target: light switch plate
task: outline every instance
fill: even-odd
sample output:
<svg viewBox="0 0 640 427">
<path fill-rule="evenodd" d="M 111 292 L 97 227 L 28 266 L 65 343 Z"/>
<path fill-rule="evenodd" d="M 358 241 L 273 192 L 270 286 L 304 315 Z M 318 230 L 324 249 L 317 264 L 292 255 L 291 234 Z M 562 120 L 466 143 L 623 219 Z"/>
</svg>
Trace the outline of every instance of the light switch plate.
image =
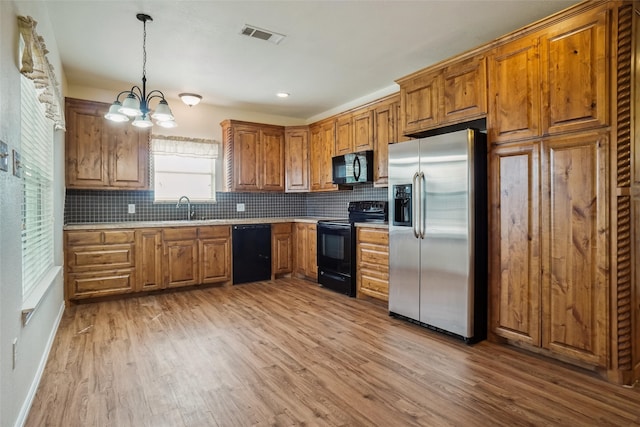
<svg viewBox="0 0 640 427">
<path fill-rule="evenodd" d="M 3 171 L 8 171 L 9 159 L 9 155 L 8 146 L 5 142 L 1 141 L 0 142 L 0 170 Z"/>
<path fill-rule="evenodd" d="M 19 178 L 23 177 L 22 176 L 22 172 L 21 155 L 16 150 L 12 150 L 13 154 L 13 175 Z"/>
<path fill-rule="evenodd" d="M 135 214 L 136 212 L 136 208 L 135 204 L 128 204 L 128 213 L 131 214 Z"/>
</svg>

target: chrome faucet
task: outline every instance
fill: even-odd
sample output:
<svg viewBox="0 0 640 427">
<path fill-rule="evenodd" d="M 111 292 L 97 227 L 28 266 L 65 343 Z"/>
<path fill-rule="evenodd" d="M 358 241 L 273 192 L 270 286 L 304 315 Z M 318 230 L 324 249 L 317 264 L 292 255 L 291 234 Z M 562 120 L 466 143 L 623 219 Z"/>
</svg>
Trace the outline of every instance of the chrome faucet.
<svg viewBox="0 0 640 427">
<path fill-rule="evenodd" d="M 186 200 L 187 206 L 187 220 L 191 220 L 193 216 L 194 212 L 192 212 L 190 199 L 186 196 L 181 196 L 179 199 L 177 205 L 176 203 L 176 208 L 180 207 L 183 200 L 183 199 Z"/>
</svg>

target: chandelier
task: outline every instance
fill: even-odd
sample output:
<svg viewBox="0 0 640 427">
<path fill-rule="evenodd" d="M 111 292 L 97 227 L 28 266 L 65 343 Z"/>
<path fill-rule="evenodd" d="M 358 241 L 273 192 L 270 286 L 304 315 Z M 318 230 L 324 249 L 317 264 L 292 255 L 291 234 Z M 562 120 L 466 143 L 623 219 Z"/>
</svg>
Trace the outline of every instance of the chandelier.
<svg viewBox="0 0 640 427">
<path fill-rule="evenodd" d="M 135 17 L 143 23 L 143 61 L 142 88 L 136 85 L 129 90 L 120 92 L 104 117 L 109 120 L 116 122 L 123 122 L 128 121 L 133 118 L 132 125 L 141 128 L 148 128 L 153 126 L 152 118 L 160 126 L 167 128 L 172 128 L 177 126 L 176 122 L 163 93 L 158 90 L 153 90 L 146 94 L 146 61 L 147 57 L 146 48 L 146 25 L 147 21 L 153 21 L 152 17 L 146 14 L 138 13 Z M 154 111 L 150 110 L 150 101 L 155 98 L 160 99 Z M 120 103 L 120 96 L 127 94 L 123 101 Z"/>
</svg>

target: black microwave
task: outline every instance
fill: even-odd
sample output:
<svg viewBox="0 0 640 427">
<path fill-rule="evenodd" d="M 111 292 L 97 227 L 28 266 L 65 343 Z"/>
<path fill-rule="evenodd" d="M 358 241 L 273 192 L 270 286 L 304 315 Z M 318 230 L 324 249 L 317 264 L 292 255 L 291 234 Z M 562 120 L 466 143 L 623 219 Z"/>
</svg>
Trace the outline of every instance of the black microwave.
<svg viewBox="0 0 640 427">
<path fill-rule="evenodd" d="M 332 158 L 332 180 L 334 184 L 355 184 L 373 182 L 373 150 L 365 151 L 336 156 Z"/>
</svg>

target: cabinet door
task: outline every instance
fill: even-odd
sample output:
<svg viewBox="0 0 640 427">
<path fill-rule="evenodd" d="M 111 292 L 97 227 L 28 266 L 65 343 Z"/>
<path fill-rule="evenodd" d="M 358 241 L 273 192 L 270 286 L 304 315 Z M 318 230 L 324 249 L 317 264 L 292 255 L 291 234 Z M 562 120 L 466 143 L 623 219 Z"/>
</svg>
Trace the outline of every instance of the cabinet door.
<svg viewBox="0 0 640 427">
<path fill-rule="evenodd" d="M 321 126 L 311 126 L 310 131 L 310 191 L 320 191 L 322 188 L 322 172 L 324 165 L 324 153 L 322 141 L 323 132 Z"/>
<path fill-rule="evenodd" d="M 260 148 L 259 145 L 260 132 L 258 128 L 246 126 L 236 126 L 233 131 L 233 148 L 234 152 L 233 163 L 234 168 L 233 173 L 234 178 L 233 183 L 234 190 L 247 191 L 256 191 L 259 187 L 259 176 L 262 169 Z"/>
<path fill-rule="evenodd" d="M 306 275 L 311 278 L 317 280 L 318 273 L 317 258 L 317 228 L 316 224 L 307 224 L 307 256 L 306 260 L 307 264 L 305 268 Z"/>
<path fill-rule="evenodd" d="M 556 138 L 544 143 L 542 209 L 543 249 L 542 265 L 543 277 L 543 347 L 588 363 L 606 366 L 608 341 L 608 277 L 609 265 L 607 252 L 609 248 L 608 221 L 609 196 L 607 187 L 608 175 L 608 133 L 594 134 Z"/>
<path fill-rule="evenodd" d="M 540 170 L 539 143 L 503 146 L 494 149 L 490 158 L 490 175 L 494 177 L 490 185 L 490 240 L 489 244 L 492 264 L 490 269 L 491 305 L 491 328 L 498 335 L 514 341 L 540 346 L 540 309 L 541 278 L 540 267 L 540 216 L 539 199 L 540 187 L 539 176 Z"/>
<path fill-rule="evenodd" d="M 67 123 L 66 140 L 66 188 L 102 188 L 109 185 L 108 168 L 108 139 L 103 136 L 105 122 L 104 115 L 109 108 L 104 104 L 75 100 L 66 98 L 66 119 Z"/>
<path fill-rule="evenodd" d="M 475 118 L 486 114 L 487 110 L 487 105 L 486 88 L 487 84 L 486 73 L 486 58 L 482 57 L 473 57 L 453 64 L 445 67 L 442 74 L 443 88 L 442 114 L 440 119 L 441 123 L 449 123 L 458 122 Z"/>
<path fill-rule="evenodd" d="M 188 239 L 182 240 L 163 241 L 164 262 L 163 268 L 165 280 L 164 281 L 165 287 L 178 287 L 198 284 L 198 247 L 197 240 L 193 239 Z"/>
<path fill-rule="evenodd" d="M 285 154 L 286 158 L 285 187 L 285 192 L 308 192 L 310 188 L 309 183 L 310 178 L 309 173 L 309 131 L 306 127 L 305 129 L 287 129 L 285 135 Z"/>
<path fill-rule="evenodd" d="M 335 155 L 341 155 L 353 152 L 353 119 L 351 113 L 343 114 L 336 119 L 335 124 Z"/>
<path fill-rule="evenodd" d="M 373 150 L 374 138 L 374 128 L 373 111 L 368 109 L 364 111 L 354 113 L 353 118 L 353 151 L 358 152 L 368 150 Z"/>
<path fill-rule="evenodd" d="M 116 123 L 105 121 L 105 132 L 104 136 L 108 139 L 107 147 L 109 147 L 109 186 L 115 188 L 144 189 L 148 188 L 149 150 L 149 132 L 132 126 L 128 124 L 124 127 L 122 123 Z"/>
<path fill-rule="evenodd" d="M 284 134 L 282 130 L 263 129 L 260 133 L 261 138 L 260 142 L 261 150 L 261 155 L 259 159 L 262 164 L 262 172 L 259 176 L 259 188 L 263 190 L 274 191 L 284 191 Z"/>
<path fill-rule="evenodd" d="M 491 142 L 498 142 L 533 137 L 540 135 L 540 121 L 541 103 L 540 96 L 541 86 L 539 72 L 538 38 L 523 38 L 507 44 L 497 49 L 489 59 L 489 90 L 491 107 L 488 118 L 488 129 Z"/>
<path fill-rule="evenodd" d="M 276 278 L 275 275 L 291 273 L 293 270 L 293 264 L 292 260 L 293 250 L 292 227 L 291 223 L 287 223 L 283 224 L 272 224 L 272 277 Z"/>
<path fill-rule="evenodd" d="M 607 95 L 608 76 L 607 63 L 608 51 L 607 28 L 609 10 L 596 10 L 567 20 L 549 29 L 542 41 L 542 62 L 544 93 L 543 129 L 545 133 L 553 134 L 579 129 L 592 128 L 608 124 L 609 118 Z"/>
<path fill-rule="evenodd" d="M 400 89 L 402 113 L 401 117 L 403 130 L 405 135 L 415 133 L 428 128 L 434 127 L 439 121 L 438 113 L 439 109 L 439 105 L 440 89 L 442 85 L 442 75 L 440 71 L 436 71 L 418 76 L 409 81 L 402 84 Z"/>
<path fill-rule="evenodd" d="M 324 190 L 337 190 L 337 185 L 333 185 L 332 172 L 332 158 L 334 155 L 334 151 L 335 133 L 333 121 L 323 124 L 322 133 L 322 143 L 323 147 L 322 154 L 322 175 L 321 188 Z"/>
<path fill-rule="evenodd" d="M 163 287 L 162 277 L 162 234 L 160 230 L 156 229 L 141 229 L 136 231 L 136 260 L 137 282 L 136 291 L 142 291 L 159 289 Z"/>
<path fill-rule="evenodd" d="M 397 134 L 395 112 L 396 114 L 397 103 L 388 103 L 377 107 L 373 110 L 374 134 L 374 162 L 375 166 L 374 175 L 374 184 L 383 186 L 388 184 L 388 144 L 396 142 Z"/>
<path fill-rule="evenodd" d="M 200 278 L 199 283 L 205 284 L 212 283 L 231 281 L 231 244 L 230 237 L 218 237 L 220 238 L 199 239 L 200 270 Z"/>
<path fill-rule="evenodd" d="M 296 223 L 294 236 L 295 240 L 295 248 L 293 260 L 294 260 L 294 270 L 297 275 L 302 276 L 306 276 L 306 270 L 308 263 L 307 259 L 309 255 L 307 248 L 308 247 L 307 240 L 307 224 L 301 223 Z"/>
</svg>

